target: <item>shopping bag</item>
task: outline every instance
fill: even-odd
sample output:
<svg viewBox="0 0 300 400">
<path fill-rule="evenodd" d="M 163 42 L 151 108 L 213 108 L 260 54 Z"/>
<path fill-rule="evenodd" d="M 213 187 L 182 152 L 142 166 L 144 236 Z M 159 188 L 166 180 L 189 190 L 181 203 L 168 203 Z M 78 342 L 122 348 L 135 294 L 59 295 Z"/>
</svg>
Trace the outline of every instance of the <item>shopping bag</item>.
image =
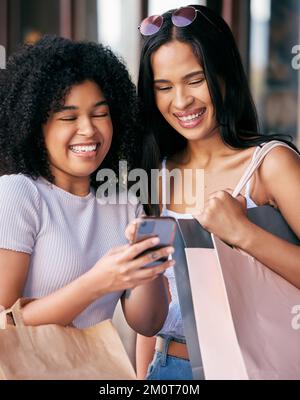
<svg viewBox="0 0 300 400">
<path fill-rule="evenodd" d="M 136 375 L 116 330 L 109 319 L 94 326 L 84 329 L 78 329 L 74 327 L 65 327 L 53 324 L 37 326 L 25 326 L 22 319 L 21 307 L 29 300 L 20 299 L 9 309 L 0 313 L 0 380 L 124 380 L 136 380 Z"/>
<path fill-rule="evenodd" d="M 175 264 L 175 274 L 188 348 L 197 346 L 188 342 L 192 340 L 198 344 L 197 354 L 190 352 L 194 378 L 199 378 L 200 363 L 203 367 L 205 379 L 300 379 L 300 330 L 294 329 L 292 322 L 294 316 L 292 311 L 296 305 L 300 305 L 300 290 L 295 287 L 280 276 L 247 254 L 231 247 L 207 232 L 194 220 L 179 220 L 178 222 L 185 245 L 185 262 L 181 254 L 181 260 Z M 300 246 L 300 241 L 290 229 L 280 213 L 271 207 L 265 206 L 248 210 L 248 215 L 251 221 L 278 236 Z M 271 142 L 258 151 L 255 158 L 243 176 L 234 192 L 234 196 L 238 195 L 260 164 L 267 153 L 274 147 L 283 144 L 276 142 Z M 183 269 L 189 280 L 189 287 L 185 284 L 185 293 L 182 289 Z M 193 319 L 186 306 L 188 302 L 193 304 Z"/>
</svg>

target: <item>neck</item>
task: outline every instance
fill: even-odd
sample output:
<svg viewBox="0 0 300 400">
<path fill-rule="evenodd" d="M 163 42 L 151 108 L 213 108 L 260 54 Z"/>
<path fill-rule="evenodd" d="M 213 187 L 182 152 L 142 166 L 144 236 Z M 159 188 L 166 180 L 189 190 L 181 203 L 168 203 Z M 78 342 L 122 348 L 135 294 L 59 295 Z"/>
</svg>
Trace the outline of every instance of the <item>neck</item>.
<svg viewBox="0 0 300 400">
<path fill-rule="evenodd" d="M 52 173 L 54 177 L 54 181 L 53 183 L 58 187 L 74 195 L 78 196 L 83 197 L 87 196 L 90 192 L 90 177 L 77 177 L 69 175 L 67 176 L 59 170 L 52 171 Z"/>
<path fill-rule="evenodd" d="M 212 166 L 216 162 L 222 158 L 227 156 L 235 152 L 235 150 L 231 148 L 223 142 L 220 133 L 216 132 L 215 134 L 207 138 L 195 141 L 189 141 L 185 150 L 184 158 L 188 163 L 196 166 L 202 169 L 206 169 Z"/>
</svg>

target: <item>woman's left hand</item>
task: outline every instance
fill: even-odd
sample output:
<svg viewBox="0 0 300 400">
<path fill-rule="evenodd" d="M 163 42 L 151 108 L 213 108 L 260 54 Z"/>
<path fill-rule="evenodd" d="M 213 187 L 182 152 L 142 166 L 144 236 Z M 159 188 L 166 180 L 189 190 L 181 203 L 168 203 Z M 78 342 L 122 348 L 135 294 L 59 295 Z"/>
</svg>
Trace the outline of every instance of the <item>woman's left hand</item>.
<svg viewBox="0 0 300 400">
<path fill-rule="evenodd" d="M 127 225 L 125 232 L 125 236 L 129 243 L 133 243 L 135 236 L 136 231 L 138 227 L 138 225 L 142 220 L 141 218 L 137 218 L 133 220 Z"/>
<path fill-rule="evenodd" d="M 245 236 L 248 227 L 251 223 L 247 217 L 246 212 L 246 199 L 241 195 L 236 198 L 232 197 L 230 190 L 226 191 L 219 191 L 212 194 L 206 203 L 202 212 L 198 215 L 193 215 L 203 227 L 205 229 L 214 234 L 226 243 L 239 247 L 239 244 Z"/>
</svg>

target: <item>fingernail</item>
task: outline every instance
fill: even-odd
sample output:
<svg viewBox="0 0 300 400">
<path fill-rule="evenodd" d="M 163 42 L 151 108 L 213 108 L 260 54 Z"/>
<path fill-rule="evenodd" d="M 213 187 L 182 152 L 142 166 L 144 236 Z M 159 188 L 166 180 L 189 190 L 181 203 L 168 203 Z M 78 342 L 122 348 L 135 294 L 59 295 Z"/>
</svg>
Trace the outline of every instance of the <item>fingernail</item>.
<svg viewBox="0 0 300 400">
<path fill-rule="evenodd" d="M 173 254 L 175 250 L 172 246 L 171 248 L 168 249 L 167 253 L 169 254 Z"/>
<path fill-rule="evenodd" d="M 174 260 L 172 260 L 169 262 L 170 266 L 174 266 L 176 263 L 176 261 Z"/>
<path fill-rule="evenodd" d="M 159 243 L 160 241 L 161 240 L 157 237 L 153 239 L 152 239 L 151 243 L 154 244 L 154 245 Z"/>
</svg>

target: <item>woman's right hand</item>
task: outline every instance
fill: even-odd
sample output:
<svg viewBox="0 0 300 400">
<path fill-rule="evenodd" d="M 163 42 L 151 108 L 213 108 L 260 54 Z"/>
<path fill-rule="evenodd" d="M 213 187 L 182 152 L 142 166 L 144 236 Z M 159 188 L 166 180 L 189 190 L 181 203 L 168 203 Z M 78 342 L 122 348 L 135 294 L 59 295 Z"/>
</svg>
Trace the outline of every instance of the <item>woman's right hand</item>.
<svg viewBox="0 0 300 400">
<path fill-rule="evenodd" d="M 175 251 L 173 247 L 165 247 L 151 252 L 151 248 L 159 244 L 159 238 L 150 238 L 135 244 L 128 244 L 112 249 L 99 260 L 95 265 L 87 274 L 90 278 L 90 283 L 95 289 L 95 298 L 111 292 L 122 291 L 127 289 L 131 289 L 139 285 L 147 284 L 155 279 L 167 269 L 175 264 L 174 260 L 169 260 L 153 267 L 144 267 L 148 264 L 163 257 L 166 258 Z M 150 252 L 145 255 L 138 255 L 149 249 Z"/>
</svg>

